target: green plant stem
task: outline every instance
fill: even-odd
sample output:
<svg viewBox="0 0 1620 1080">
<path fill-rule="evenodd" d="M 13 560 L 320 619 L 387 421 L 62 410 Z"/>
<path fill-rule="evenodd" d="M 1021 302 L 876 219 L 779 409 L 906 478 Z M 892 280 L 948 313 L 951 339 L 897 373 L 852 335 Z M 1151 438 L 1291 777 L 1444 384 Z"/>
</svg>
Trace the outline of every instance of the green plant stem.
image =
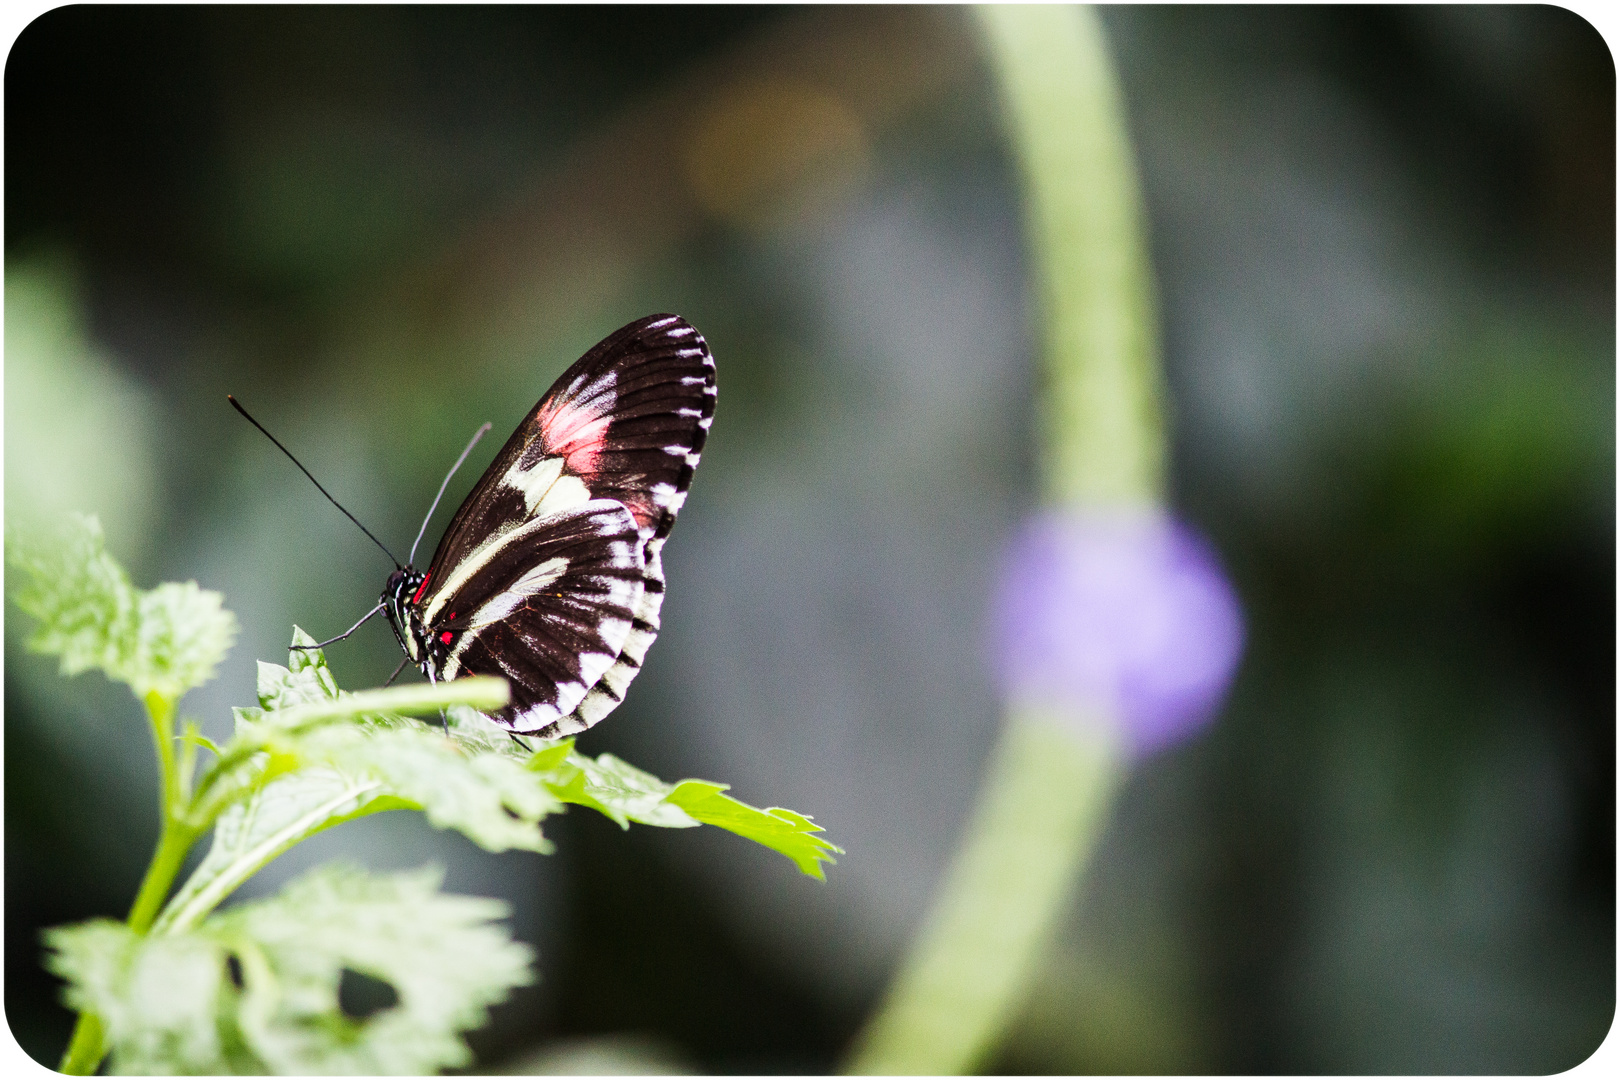
<svg viewBox="0 0 1620 1080">
<path fill-rule="evenodd" d="M 937 895 L 937 899 L 873 1023 L 864 1031 L 846 1071 L 859 1074 L 944 1074 L 972 1071 L 995 1045 L 1019 1003 L 1022 978 L 1037 961 L 1055 916 L 1072 892 L 1075 866 L 1083 863 L 1099 839 L 1121 771 L 1121 757 L 1103 725 L 1090 737 L 1077 737 L 1071 718 L 1033 710 L 1014 710 L 991 760 L 981 799 Z"/>
<path fill-rule="evenodd" d="M 175 752 L 173 726 L 176 701 L 153 690 L 144 698 L 160 767 L 162 833 L 157 847 L 127 919 L 127 924 L 135 933 L 144 934 L 149 930 L 198 834 L 187 822 L 188 793 L 184 789 Z"/>
<path fill-rule="evenodd" d="M 168 822 L 127 919 L 127 925 L 137 933 L 143 934 L 149 931 L 169 892 L 188 853 L 198 837 L 198 833 L 175 821 Z"/>
<path fill-rule="evenodd" d="M 160 766 L 160 805 L 162 828 L 158 844 L 125 923 L 137 934 L 148 933 L 199 833 L 185 822 L 188 797 L 175 753 L 173 728 L 176 700 L 153 690 L 143 697 Z M 106 1053 L 105 1033 L 100 1018 L 86 1011 L 80 1014 L 58 1070 L 69 1075 L 89 1075 L 95 1072 Z"/>
<path fill-rule="evenodd" d="M 204 884 L 197 887 L 195 877 L 176 895 L 174 903 L 162 913 L 157 924 L 158 933 L 178 933 L 192 928 L 228 897 L 230 893 L 270 862 L 313 833 L 340 822 L 330 816 L 345 805 L 356 801 L 380 786 L 377 780 L 357 780 L 352 785 L 265 838 L 261 842 L 232 861 Z M 399 804 L 395 801 L 339 820 L 351 820 L 377 809 L 392 808 Z"/>
<path fill-rule="evenodd" d="M 100 1018 L 93 1013 L 81 1012 L 78 1018 L 68 1046 L 58 1067 L 59 1072 L 69 1075 L 93 1075 L 106 1053 L 105 1034 Z"/>
</svg>

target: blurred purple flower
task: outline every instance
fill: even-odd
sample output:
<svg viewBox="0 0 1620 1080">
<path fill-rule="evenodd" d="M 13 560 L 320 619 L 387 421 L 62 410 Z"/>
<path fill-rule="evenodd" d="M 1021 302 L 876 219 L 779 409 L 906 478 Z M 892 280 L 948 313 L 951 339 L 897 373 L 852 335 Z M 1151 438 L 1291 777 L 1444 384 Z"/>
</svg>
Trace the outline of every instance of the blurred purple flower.
<svg viewBox="0 0 1620 1080">
<path fill-rule="evenodd" d="M 1027 521 L 1008 549 L 995 600 L 993 658 L 1004 695 L 1011 701 L 1102 707 L 1121 724 L 1127 745 L 1141 756 L 1189 737 L 1212 719 L 1229 685 L 1243 647 L 1243 621 L 1240 605 L 1210 546 L 1187 526 L 1166 517 L 1044 512 Z"/>
</svg>

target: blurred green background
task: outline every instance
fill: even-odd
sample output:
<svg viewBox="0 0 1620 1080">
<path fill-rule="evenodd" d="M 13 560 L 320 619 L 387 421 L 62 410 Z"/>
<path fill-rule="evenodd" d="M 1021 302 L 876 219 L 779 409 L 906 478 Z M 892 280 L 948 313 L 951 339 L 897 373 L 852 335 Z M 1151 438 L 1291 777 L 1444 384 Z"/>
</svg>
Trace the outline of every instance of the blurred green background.
<svg viewBox="0 0 1620 1080">
<path fill-rule="evenodd" d="M 189 577 L 224 592 L 244 631 L 220 677 L 185 704 L 214 734 L 252 694 L 255 659 L 282 660 L 292 622 L 330 636 L 373 604 L 390 564 L 224 402 L 234 392 L 375 533 L 405 549 L 446 467 L 480 421 L 496 427 L 446 497 L 457 500 L 552 377 L 609 330 L 652 310 L 681 312 L 706 333 L 720 364 L 721 402 L 705 461 L 667 555 L 665 630 L 624 708 L 580 740 L 660 774 L 726 780 L 743 800 L 811 812 L 849 852 L 820 887 L 779 858 L 714 830 L 628 832 L 583 812 L 550 824 L 557 854 L 489 856 L 402 813 L 343 826 L 271 866 L 251 894 L 337 855 L 383 868 L 442 862 L 450 889 L 507 897 L 543 975 L 473 1039 L 482 1070 L 797 1072 L 832 1069 L 905 948 L 968 810 L 999 712 L 982 659 L 997 550 L 1032 505 L 1033 333 L 1015 173 L 969 13 L 937 8 L 72 8 L 45 13 L 18 37 L 5 71 L 5 513 L 12 530 L 76 509 L 98 512 L 139 585 Z M 1607 47 L 1580 17 L 1553 8 L 1131 8 L 1105 10 L 1144 181 L 1172 395 L 1174 505 L 1215 540 L 1248 607 L 1249 646 L 1230 705 L 1210 733 L 1139 768 L 1020 1021 L 992 1067 L 999 1071 L 1554 1072 L 1576 1064 L 1606 1037 L 1615 997 L 1615 73 Z M 24 1049 L 54 1063 L 71 1021 L 38 963 L 41 927 L 125 911 L 156 836 L 155 766 L 136 702 L 95 675 L 68 682 L 20 647 L 24 619 L 5 611 L 5 1011 Z M 380 623 L 329 652 L 345 686 L 381 683 L 399 655 Z"/>
</svg>

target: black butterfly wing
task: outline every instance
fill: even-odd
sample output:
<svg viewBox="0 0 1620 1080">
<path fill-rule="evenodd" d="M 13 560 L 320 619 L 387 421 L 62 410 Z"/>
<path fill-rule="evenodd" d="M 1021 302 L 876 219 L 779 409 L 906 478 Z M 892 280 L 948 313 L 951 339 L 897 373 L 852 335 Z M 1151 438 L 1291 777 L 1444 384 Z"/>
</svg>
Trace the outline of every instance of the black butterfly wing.
<svg viewBox="0 0 1620 1080">
<path fill-rule="evenodd" d="M 507 570 L 535 563 L 550 520 L 568 521 L 587 503 L 609 501 L 619 505 L 631 523 L 642 588 L 630 610 L 630 626 L 612 662 L 556 723 L 554 734 L 583 730 L 616 707 L 657 632 L 664 585 L 660 551 L 685 498 L 712 420 L 716 398 L 715 366 L 703 337 L 689 324 L 673 315 L 653 315 L 630 324 L 599 343 L 562 374 L 510 438 L 451 521 L 431 563 L 418 600 L 430 641 L 453 629 L 445 620 L 478 607 L 472 596 L 496 597 L 512 578 Z M 512 609 L 500 631 L 487 621 L 479 633 L 493 660 L 504 645 L 540 640 L 548 632 L 540 624 L 556 615 L 545 605 L 531 602 Z M 552 699 L 546 672 L 536 669 L 537 684 L 522 688 L 529 701 L 567 701 L 569 693 Z M 464 665 L 440 671 L 447 678 L 470 670 Z M 498 564 L 504 577 L 481 578 Z M 517 697 L 521 676 L 508 674 Z M 603 611 L 604 621 L 615 622 L 617 612 Z M 515 656 L 510 667 L 528 671 Z M 593 601 L 581 597 L 582 611 Z"/>
<path fill-rule="evenodd" d="M 442 679 L 477 674 L 504 675 L 511 687 L 513 701 L 494 718 L 516 732 L 550 736 L 584 729 L 563 723 L 616 664 L 630 636 L 643 593 L 644 566 L 636 523 L 622 504 L 611 500 L 592 500 L 562 513 L 521 523 L 506 533 L 494 533 L 450 573 L 444 606 L 422 608 L 432 656 Z"/>
</svg>

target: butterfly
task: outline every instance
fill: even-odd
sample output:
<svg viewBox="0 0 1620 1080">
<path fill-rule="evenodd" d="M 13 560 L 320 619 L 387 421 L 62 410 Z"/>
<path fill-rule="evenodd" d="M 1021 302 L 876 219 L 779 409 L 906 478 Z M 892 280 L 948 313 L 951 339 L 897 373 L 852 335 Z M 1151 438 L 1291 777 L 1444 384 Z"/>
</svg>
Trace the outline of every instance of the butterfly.
<svg viewBox="0 0 1620 1080">
<path fill-rule="evenodd" d="M 712 423 L 717 396 L 715 363 L 702 334 L 677 315 L 657 314 L 632 322 L 594 346 L 560 376 L 513 433 L 452 518 L 426 570 L 398 569 L 388 577 L 380 603 L 407 658 L 433 682 L 486 673 L 507 678 L 513 699 L 491 719 L 515 733 L 546 738 L 583 732 L 618 706 L 656 636 L 665 588 L 661 551 L 683 504 Z"/>
<path fill-rule="evenodd" d="M 454 515 L 425 571 L 397 563 L 375 608 L 334 642 L 348 636 L 381 610 L 406 656 L 432 682 L 474 675 L 502 675 L 511 687 L 511 701 L 490 718 L 514 734 L 547 738 L 583 732 L 618 706 L 657 634 L 666 583 L 660 555 L 692 480 L 711 426 L 717 397 L 715 364 L 704 338 L 688 322 L 674 315 L 657 313 L 633 322 L 600 341 L 562 374 L 519 425 Z M 315 480 L 233 397 L 231 403 Z M 318 482 L 317 488 L 360 525 Z"/>
</svg>

